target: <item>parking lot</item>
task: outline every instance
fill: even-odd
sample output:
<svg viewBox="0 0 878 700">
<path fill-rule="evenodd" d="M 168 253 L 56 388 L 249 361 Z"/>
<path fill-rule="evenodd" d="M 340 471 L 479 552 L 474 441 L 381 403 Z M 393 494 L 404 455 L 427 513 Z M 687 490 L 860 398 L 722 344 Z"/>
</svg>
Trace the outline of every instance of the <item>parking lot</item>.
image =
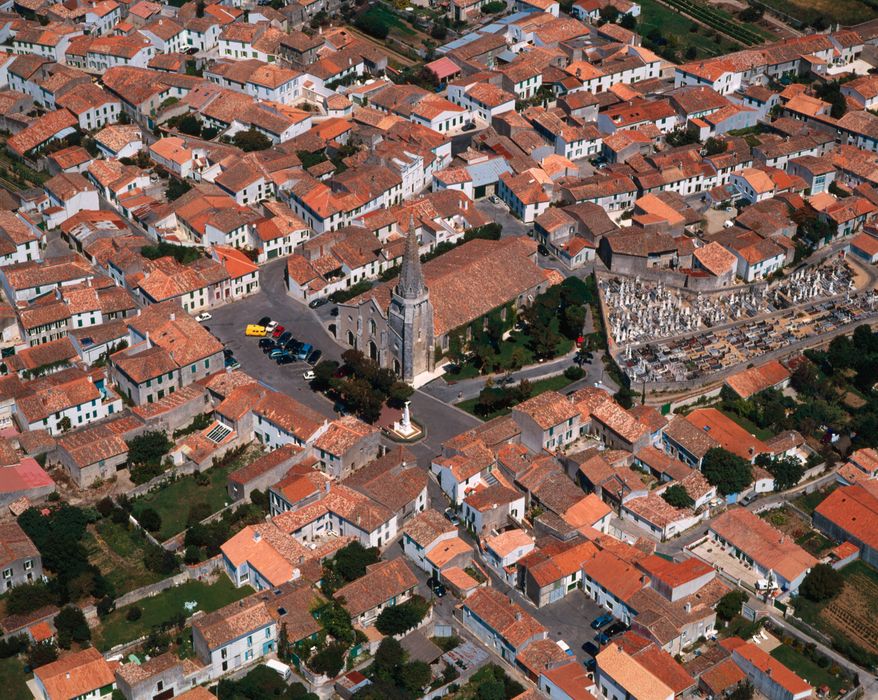
<svg viewBox="0 0 878 700">
<path fill-rule="evenodd" d="M 530 612 L 550 631 L 550 639 L 565 641 L 580 663 L 589 657 L 581 648 L 587 642 L 594 642 L 596 632 L 590 626 L 592 621 L 607 612 L 593 601 L 582 591 L 578 589 L 565 596 L 562 600 L 539 609 L 530 608 Z"/>
<path fill-rule="evenodd" d="M 328 417 L 333 417 L 332 404 L 326 397 L 311 390 L 302 374 L 312 367 L 302 360 L 280 366 L 259 348 L 259 338 L 244 336 L 245 326 L 267 316 L 284 326 L 300 341 L 311 344 L 323 352 L 323 359 L 340 360 L 341 349 L 330 337 L 316 314 L 305 306 L 288 298 L 283 282 L 284 260 L 270 263 L 262 268 L 260 276 L 261 292 L 241 301 L 211 310 L 212 318 L 204 324 L 231 350 L 245 372 L 272 388 L 288 395 Z"/>
</svg>

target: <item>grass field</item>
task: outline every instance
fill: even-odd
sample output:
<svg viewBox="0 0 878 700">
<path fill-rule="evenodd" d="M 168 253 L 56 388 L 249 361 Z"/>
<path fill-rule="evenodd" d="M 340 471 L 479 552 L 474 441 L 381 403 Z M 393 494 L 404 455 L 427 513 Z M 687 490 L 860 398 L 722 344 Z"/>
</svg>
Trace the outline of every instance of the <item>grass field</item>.
<svg viewBox="0 0 878 700">
<path fill-rule="evenodd" d="M 3 689 L 2 696 L 5 700 L 32 700 L 33 697 L 26 684 L 28 677 L 25 673 L 23 663 L 16 657 L 12 657 L 5 659 L 0 659 L 0 685 Z"/>
<path fill-rule="evenodd" d="M 403 35 L 414 35 L 415 33 L 411 26 L 399 17 L 388 8 L 380 4 L 374 4 L 363 14 L 376 17 L 381 23 L 389 27 L 391 32 Z"/>
<path fill-rule="evenodd" d="M 133 509 L 135 517 L 147 507 L 155 509 L 161 517 L 161 528 L 156 535 L 157 539 L 163 541 L 183 531 L 186 527 L 190 507 L 197 503 L 206 503 L 210 508 L 211 513 L 219 511 L 227 504 L 228 498 L 226 489 L 228 474 L 247 463 L 254 458 L 252 454 L 232 460 L 227 464 L 211 468 L 205 472 L 209 479 L 209 484 L 203 487 L 197 483 L 194 475 L 185 476 L 169 484 L 134 501 Z"/>
<path fill-rule="evenodd" d="M 532 382 L 533 391 L 532 396 L 548 391 L 559 391 L 573 382 L 562 375 L 558 376 Z M 477 398 L 460 402 L 454 405 L 474 415 L 478 415 L 474 412 L 474 407 L 479 402 Z M 486 421 L 499 416 L 508 414 L 511 411 L 511 407 L 486 416 L 476 416 Z"/>
<path fill-rule="evenodd" d="M 101 572 L 113 585 L 119 595 L 162 579 L 161 575 L 147 570 L 143 562 L 144 545 L 145 541 L 138 530 L 133 527 L 128 529 L 105 518 L 90 526 L 84 542 L 89 556 L 89 562 L 97 566 Z"/>
<path fill-rule="evenodd" d="M 141 618 L 133 622 L 126 620 L 127 613 L 132 605 L 117 609 L 104 619 L 99 628 L 94 634 L 94 645 L 101 650 L 107 650 L 121 643 L 136 639 L 148 633 L 152 627 L 165 623 L 181 613 L 187 617 L 197 611 L 211 612 L 227 604 L 240 599 L 253 592 L 249 587 L 236 589 L 225 575 L 221 575 L 215 584 L 207 584 L 197 581 L 191 581 L 177 587 L 169 589 L 153 597 L 142 600 L 136 604 L 142 611 Z M 185 602 L 197 601 L 198 606 L 190 612 L 183 607 Z"/>
<path fill-rule="evenodd" d="M 844 679 L 831 675 L 827 670 L 822 668 L 805 656 L 791 647 L 784 645 L 780 645 L 770 652 L 771 656 L 780 662 L 816 688 L 823 686 L 828 686 L 833 694 L 837 694 L 842 687 L 849 685 Z"/>
<path fill-rule="evenodd" d="M 768 440 L 774 435 L 770 430 L 758 427 L 755 423 L 744 417 L 738 415 L 730 411 L 721 411 L 724 415 L 733 421 L 760 440 Z"/>
<path fill-rule="evenodd" d="M 656 0 L 641 0 L 641 15 L 638 21 L 638 32 L 643 36 L 647 36 L 653 31 L 658 31 L 666 38 L 676 41 L 680 49 L 678 53 L 682 54 L 687 46 L 693 46 L 697 52 L 697 58 L 702 58 L 720 55 L 741 48 L 741 46 L 721 35 L 714 39 L 712 31 L 700 27 L 697 33 L 690 32 L 690 28 L 693 23 L 692 19 L 661 4 Z"/>
<path fill-rule="evenodd" d="M 780 18 L 790 17 L 803 23 L 808 26 L 821 17 L 829 24 L 838 22 L 843 25 L 851 25 L 867 21 L 878 16 L 878 4 L 871 0 L 761 0 L 762 4 L 778 11 Z"/>
</svg>

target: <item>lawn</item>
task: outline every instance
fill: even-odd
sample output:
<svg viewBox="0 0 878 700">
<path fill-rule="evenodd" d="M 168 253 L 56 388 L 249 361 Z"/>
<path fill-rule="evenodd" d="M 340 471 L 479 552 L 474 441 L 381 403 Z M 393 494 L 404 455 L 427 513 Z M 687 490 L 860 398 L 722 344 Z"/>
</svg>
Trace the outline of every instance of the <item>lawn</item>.
<svg viewBox="0 0 878 700">
<path fill-rule="evenodd" d="M 209 485 L 202 486 L 197 483 L 195 475 L 184 476 L 134 501 L 133 510 L 135 517 L 146 508 L 150 507 L 157 511 L 161 519 L 161 528 L 156 535 L 159 540 L 163 541 L 183 531 L 186 527 L 190 508 L 197 503 L 207 503 L 211 513 L 219 511 L 228 503 L 227 486 L 227 477 L 234 470 L 252 461 L 255 457 L 252 451 L 247 451 L 244 455 L 209 469 L 205 473 L 209 478 Z"/>
<path fill-rule="evenodd" d="M 32 700 L 33 696 L 26 685 L 28 678 L 24 671 L 23 663 L 16 657 L 12 657 L 5 659 L 0 659 L 0 687 L 4 687 L 3 696 L 4 700 Z"/>
<path fill-rule="evenodd" d="M 535 396 L 546 391 L 559 391 L 573 382 L 562 374 L 560 375 L 541 380 L 535 381 L 531 383 L 533 389 L 532 396 Z M 474 410 L 479 398 L 471 399 L 455 404 L 456 406 L 473 415 L 477 415 Z M 509 414 L 512 408 L 507 408 L 486 416 L 476 416 L 486 421 L 496 417 Z"/>
<path fill-rule="evenodd" d="M 790 646 L 780 645 L 770 652 L 771 656 L 780 662 L 816 688 L 824 685 L 830 688 L 832 693 L 837 695 L 842 687 L 849 685 L 844 679 L 831 675 L 827 669 L 823 669 L 814 662 Z"/>
<path fill-rule="evenodd" d="M 142 616 L 134 622 L 126 620 L 126 613 L 132 606 L 117 609 L 104 619 L 94 637 L 95 646 L 101 650 L 107 650 L 121 643 L 135 639 L 148 633 L 152 627 L 165 623 L 181 613 L 187 617 L 197 611 L 212 612 L 253 592 L 250 587 L 235 588 L 231 582 L 224 574 L 215 583 L 209 585 L 199 581 L 191 581 L 165 591 L 153 597 L 144 599 L 135 604 L 142 610 Z M 196 601 L 199 605 L 191 611 L 184 609 L 184 603 Z"/>
<path fill-rule="evenodd" d="M 380 4 L 374 4 L 363 14 L 376 17 L 381 23 L 398 32 L 404 35 L 411 35 L 415 34 L 414 30 L 404 21 L 397 15 L 388 8 Z"/>
<path fill-rule="evenodd" d="M 765 428 L 761 428 L 747 418 L 730 411 L 721 411 L 725 416 L 733 421 L 760 440 L 769 440 L 773 435 L 772 431 Z"/>
<path fill-rule="evenodd" d="M 140 530 L 133 527 L 127 529 L 122 525 L 114 523 L 109 519 L 103 519 L 90 526 L 84 540 L 84 544 L 88 553 L 89 562 L 97 566 L 101 572 L 112 584 L 119 595 L 162 579 L 162 575 L 147 570 L 143 562 L 143 557 L 145 541 Z"/>
<path fill-rule="evenodd" d="M 656 0 L 641 0 L 641 15 L 638 21 L 638 33 L 645 37 L 654 31 L 658 31 L 666 39 L 672 39 L 677 42 L 680 55 L 688 45 L 697 49 L 697 58 L 711 57 L 730 52 L 742 47 L 719 34 L 714 39 L 714 31 L 699 27 L 698 32 L 691 32 L 692 19 L 661 4 Z"/>
</svg>

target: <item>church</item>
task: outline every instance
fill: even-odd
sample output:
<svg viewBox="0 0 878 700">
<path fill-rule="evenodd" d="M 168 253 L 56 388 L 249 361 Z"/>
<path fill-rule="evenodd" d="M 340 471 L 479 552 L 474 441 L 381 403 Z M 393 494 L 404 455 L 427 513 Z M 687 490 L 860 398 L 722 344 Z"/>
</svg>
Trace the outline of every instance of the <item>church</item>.
<svg viewBox="0 0 878 700">
<path fill-rule="evenodd" d="M 416 232 L 412 226 L 407 236 L 399 278 L 378 284 L 368 291 L 338 306 L 337 336 L 340 341 L 359 350 L 383 367 L 390 368 L 407 383 L 416 383 L 419 376 L 433 372 L 449 346 L 449 336 L 452 331 L 468 328 L 494 310 L 513 304 L 516 310 L 527 305 L 550 285 L 562 281 L 558 273 L 538 267 L 536 243 L 527 237 L 509 237 L 494 241 L 478 239 L 467 242 L 422 265 Z"/>
</svg>

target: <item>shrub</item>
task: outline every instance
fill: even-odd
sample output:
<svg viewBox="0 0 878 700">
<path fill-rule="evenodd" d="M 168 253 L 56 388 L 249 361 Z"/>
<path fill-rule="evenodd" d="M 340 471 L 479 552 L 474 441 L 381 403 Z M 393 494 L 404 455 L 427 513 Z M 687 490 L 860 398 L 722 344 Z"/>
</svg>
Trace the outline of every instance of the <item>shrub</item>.
<svg viewBox="0 0 878 700">
<path fill-rule="evenodd" d="M 138 517 L 139 523 L 147 530 L 154 533 L 160 530 L 162 525 L 161 517 L 157 511 L 151 508 L 146 508 L 141 511 Z"/>
<path fill-rule="evenodd" d="M 130 622 L 135 622 L 142 617 L 142 609 L 136 605 L 132 605 L 126 613 L 126 619 Z"/>
<path fill-rule="evenodd" d="M 91 640 L 91 633 L 82 610 L 76 606 L 68 605 L 63 608 L 56 616 L 54 622 L 58 635 L 58 642 L 61 647 L 66 649 L 71 647 L 71 642 L 81 643 Z"/>
<path fill-rule="evenodd" d="M 106 518 L 114 511 L 115 505 L 109 496 L 103 498 L 97 503 L 96 508 L 102 517 Z"/>
<path fill-rule="evenodd" d="M 100 618 L 103 618 L 110 614 L 115 608 L 115 603 L 112 597 L 104 596 L 97 604 L 96 609 Z"/>
<path fill-rule="evenodd" d="M 401 634 L 418 625 L 427 613 L 430 605 L 420 596 L 415 596 L 402 604 L 386 607 L 379 615 L 376 621 L 376 629 L 386 635 L 394 635 Z"/>
<path fill-rule="evenodd" d="M 574 365 L 569 367 L 565 369 L 564 373 L 564 377 L 572 381 L 576 381 L 582 378 L 585 374 L 584 370 L 580 367 Z"/>
<path fill-rule="evenodd" d="M 330 678 L 336 677 L 344 666 L 346 654 L 346 647 L 340 643 L 336 642 L 328 645 L 318 652 L 309 660 L 308 664 L 312 670 L 325 675 Z"/>
<path fill-rule="evenodd" d="M 51 663 L 57 660 L 58 656 L 58 650 L 53 640 L 45 640 L 31 646 L 28 655 L 28 665 L 35 668 Z"/>
</svg>

